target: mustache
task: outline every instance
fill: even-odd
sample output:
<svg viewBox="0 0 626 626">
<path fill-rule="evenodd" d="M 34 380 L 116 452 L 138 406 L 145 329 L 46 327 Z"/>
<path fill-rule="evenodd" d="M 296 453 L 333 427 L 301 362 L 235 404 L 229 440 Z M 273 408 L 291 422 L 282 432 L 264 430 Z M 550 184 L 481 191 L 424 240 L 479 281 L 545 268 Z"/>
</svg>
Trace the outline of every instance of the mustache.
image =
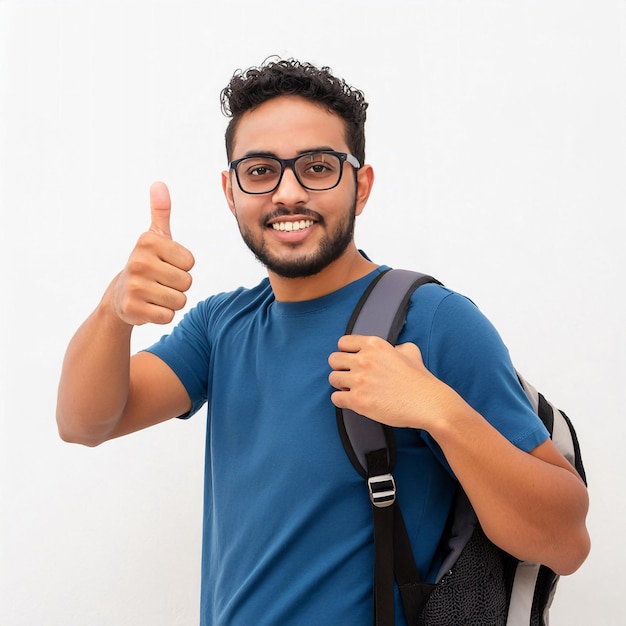
<svg viewBox="0 0 626 626">
<path fill-rule="evenodd" d="M 282 217 L 289 217 L 297 215 L 311 218 L 317 222 L 322 223 L 324 222 L 323 217 L 315 211 L 305 208 L 300 208 L 292 210 L 285 208 L 277 208 L 263 218 L 263 225 L 266 226 L 272 220 Z"/>
</svg>

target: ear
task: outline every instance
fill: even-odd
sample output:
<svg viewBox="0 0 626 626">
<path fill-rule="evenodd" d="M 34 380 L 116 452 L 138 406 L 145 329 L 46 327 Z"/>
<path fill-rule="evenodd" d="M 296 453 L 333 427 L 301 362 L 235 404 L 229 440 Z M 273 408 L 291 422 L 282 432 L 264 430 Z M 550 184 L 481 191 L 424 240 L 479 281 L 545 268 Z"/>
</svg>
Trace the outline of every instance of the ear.
<svg viewBox="0 0 626 626">
<path fill-rule="evenodd" d="M 235 204 L 234 201 L 232 183 L 231 170 L 221 172 L 222 188 L 227 202 L 230 210 L 235 216 L 236 214 Z"/>
<path fill-rule="evenodd" d="M 364 164 L 357 172 L 356 202 L 355 203 L 357 216 L 361 214 L 368 200 L 374 181 L 374 171 L 371 165 Z"/>
</svg>

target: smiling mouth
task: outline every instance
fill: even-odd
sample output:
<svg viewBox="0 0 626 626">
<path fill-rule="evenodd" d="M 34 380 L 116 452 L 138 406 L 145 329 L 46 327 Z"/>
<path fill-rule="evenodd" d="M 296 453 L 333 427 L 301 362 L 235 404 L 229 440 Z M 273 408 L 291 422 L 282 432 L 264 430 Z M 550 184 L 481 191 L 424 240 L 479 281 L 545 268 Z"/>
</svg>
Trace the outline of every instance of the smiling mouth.
<svg viewBox="0 0 626 626">
<path fill-rule="evenodd" d="M 286 232 L 295 232 L 303 230 L 310 227 L 314 224 L 314 221 L 309 219 L 304 219 L 297 221 L 289 221 L 275 222 L 270 225 L 274 230 Z"/>
</svg>

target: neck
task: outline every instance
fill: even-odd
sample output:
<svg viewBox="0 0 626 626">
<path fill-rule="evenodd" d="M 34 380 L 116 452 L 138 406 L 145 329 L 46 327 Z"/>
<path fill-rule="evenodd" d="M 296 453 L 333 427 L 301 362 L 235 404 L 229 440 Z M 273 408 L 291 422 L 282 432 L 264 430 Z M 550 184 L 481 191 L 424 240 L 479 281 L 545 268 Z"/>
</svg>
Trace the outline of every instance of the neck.
<svg viewBox="0 0 626 626">
<path fill-rule="evenodd" d="M 329 294 L 366 275 L 378 266 L 368 260 L 353 245 L 348 248 L 344 254 L 317 274 L 301 278 L 285 278 L 272 272 L 268 272 L 270 283 L 277 300 L 283 302 L 292 302 L 310 300 Z"/>
</svg>

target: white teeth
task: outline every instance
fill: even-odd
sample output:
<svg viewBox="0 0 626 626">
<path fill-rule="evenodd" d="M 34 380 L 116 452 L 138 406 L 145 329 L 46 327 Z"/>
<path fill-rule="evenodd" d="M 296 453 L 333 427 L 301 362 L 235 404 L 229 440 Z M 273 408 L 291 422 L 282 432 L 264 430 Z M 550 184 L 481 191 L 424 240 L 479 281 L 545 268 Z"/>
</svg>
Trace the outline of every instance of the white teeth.
<svg viewBox="0 0 626 626">
<path fill-rule="evenodd" d="M 272 224 L 272 228 L 276 230 L 290 232 L 300 231 L 301 230 L 312 226 L 314 222 L 311 220 L 301 220 L 297 222 L 278 222 Z"/>
</svg>

